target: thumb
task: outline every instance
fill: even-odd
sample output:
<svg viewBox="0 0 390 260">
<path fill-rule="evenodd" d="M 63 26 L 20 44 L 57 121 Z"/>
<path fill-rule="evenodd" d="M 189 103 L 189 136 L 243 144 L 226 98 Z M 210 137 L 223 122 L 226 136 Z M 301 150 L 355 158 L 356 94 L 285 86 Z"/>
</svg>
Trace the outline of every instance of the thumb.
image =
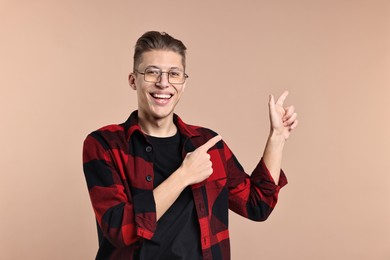
<svg viewBox="0 0 390 260">
<path fill-rule="evenodd" d="M 269 107 L 269 110 L 270 112 L 274 110 L 275 108 L 275 102 L 274 97 L 271 93 L 269 96 L 269 105 L 268 103 Z"/>
</svg>

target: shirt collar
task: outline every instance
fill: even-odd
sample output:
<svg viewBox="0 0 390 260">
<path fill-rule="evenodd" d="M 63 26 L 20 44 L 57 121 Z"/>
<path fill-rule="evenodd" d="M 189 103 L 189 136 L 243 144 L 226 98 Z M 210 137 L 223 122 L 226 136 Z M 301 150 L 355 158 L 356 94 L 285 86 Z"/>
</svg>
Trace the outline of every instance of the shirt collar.
<svg viewBox="0 0 390 260">
<path fill-rule="evenodd" d="M 127 120 L 124 124 L 125 136 L 126 134 L 126 140 L 129 141 L 131 136 L 134 132 L 138 131 L 143 134 L 144 134 L 141 129 L 141 128 L 138 123 L 138 110 L 134 110 L 131 114 Z M 188 125 L 182 121 L 182 120 L 178 115 L 174 114 L 173 119 L 174 122 L 176 126 L 177 126 L 180 133 L 190 138 L 196 136 L 200 136 L 200 134 L 198 130 L 197 130 L 199 127 Z"/>
</svg>

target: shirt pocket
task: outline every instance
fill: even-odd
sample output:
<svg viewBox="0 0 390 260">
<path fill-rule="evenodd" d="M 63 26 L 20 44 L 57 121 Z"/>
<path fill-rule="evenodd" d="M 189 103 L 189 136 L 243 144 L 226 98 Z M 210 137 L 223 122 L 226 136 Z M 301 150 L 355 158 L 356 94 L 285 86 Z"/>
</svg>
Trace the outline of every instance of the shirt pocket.
<svg viewBox="0 0 390 260">
<path fill-rule="evenodd" d="M 227 181 L 227 178 L 225 177 L 223 178 L 215 179 L 211 180 L 207 180 L 206 183 L 206 189 L 215 189 L 219 190 L 223 189 L 226 185 Z"/>
<path fill-rule="evenodd" d="M 207 195 L 207 199 L 209 204 L 212 208 L 217 201 L 217 204 L 221 203 L 225 204 L 228 200 L 227 179 L 228 178 L 219 178 L 221 179 L 208 180 L 205 184 L 205 188 Z"/>
</svg>

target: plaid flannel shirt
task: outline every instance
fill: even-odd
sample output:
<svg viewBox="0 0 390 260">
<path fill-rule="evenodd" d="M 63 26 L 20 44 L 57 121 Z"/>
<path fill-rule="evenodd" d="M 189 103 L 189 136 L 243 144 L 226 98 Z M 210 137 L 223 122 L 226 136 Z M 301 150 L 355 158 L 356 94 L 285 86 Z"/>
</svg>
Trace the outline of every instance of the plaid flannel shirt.
<svg viewBox="0 0 390 260">
<path fill-rule="evenodd" d="M 96 218 L 99 238 L 99 249 L 96 259 L 136 259 L 143 239 L 152 239 L 157 226 L 155 202 L 153 195 L 153 151 L 138 123 L 137 111 L 134 111 L 126 122 L 118 125 L 109 125 L 89 134 L 84 142 L 83 153 L 83 167 L 91 201 Z M 264 221 L 271 213 L 277 201 L 279 189 L 288 183 L 282 170 L 278 186 L 275 184 L 262 159 L 250 176 L 246 174 L 234 155 L 224 142 L 220 141 L 209 150 L 213 167 L 213 174 L 203 182 L 191 186 L 200 228 L 200 234 L 203 259 L 230 259 L 230 249 L 228 225 L 228 212 L 229 208 L 238 214 L 255 221 Z M 193 151 L 217 134 L 209 129 L 185 124 L 178 116 L 174 114 L 174 121 L 181 135 L 183 147 L 182 154 L 183 160 L 187 153 Z"/>
</svg>

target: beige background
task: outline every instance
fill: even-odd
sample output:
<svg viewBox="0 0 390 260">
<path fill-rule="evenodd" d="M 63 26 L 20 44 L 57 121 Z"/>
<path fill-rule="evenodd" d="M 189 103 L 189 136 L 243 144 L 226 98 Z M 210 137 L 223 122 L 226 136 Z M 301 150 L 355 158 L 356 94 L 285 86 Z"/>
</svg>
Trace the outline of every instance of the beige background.
<svg viewBox="0 0 390 260">
<path fill-rule="evenodd" d="M 345 0 L 315 1 L 248 1 L 119 1 L 86 0 L 52 1 L 1 1 L 0 7 L 0 109 L 1 113 L 0 238 L 0 259 L 94 259 L 97 247 L 96 227 L 81 166 L 82 141 L 89 132 L 106 124 L 123 122 L 136 106 L 136 95 L 127 85 L 127 75 L 132 67 L 132 56 L 135 40 L 146 30 L 166 31 L 184 41 L 188 48 L 188 72 L 190 76 L 185 94 L 176 112 L 187 122 L 210 127 L 222 134 L 248 172 L 252 170 L 260 157 L 268 133 L 267 94 L 279 95 L 285 88 L 291 92 L 286 103 L 295 105 L 299 114 L 300 125 L 287 144 L 283 165 L 289 179 L 289 185 L 281 191 L 279 204 L 269 219 L 263 223 L 251 222 L 232 213 L 230 221 L 233 259 L 293 259 L 354 259 L 390 259 L 390 101 L 390 1 L 349 1 Z"/>
</svg>

